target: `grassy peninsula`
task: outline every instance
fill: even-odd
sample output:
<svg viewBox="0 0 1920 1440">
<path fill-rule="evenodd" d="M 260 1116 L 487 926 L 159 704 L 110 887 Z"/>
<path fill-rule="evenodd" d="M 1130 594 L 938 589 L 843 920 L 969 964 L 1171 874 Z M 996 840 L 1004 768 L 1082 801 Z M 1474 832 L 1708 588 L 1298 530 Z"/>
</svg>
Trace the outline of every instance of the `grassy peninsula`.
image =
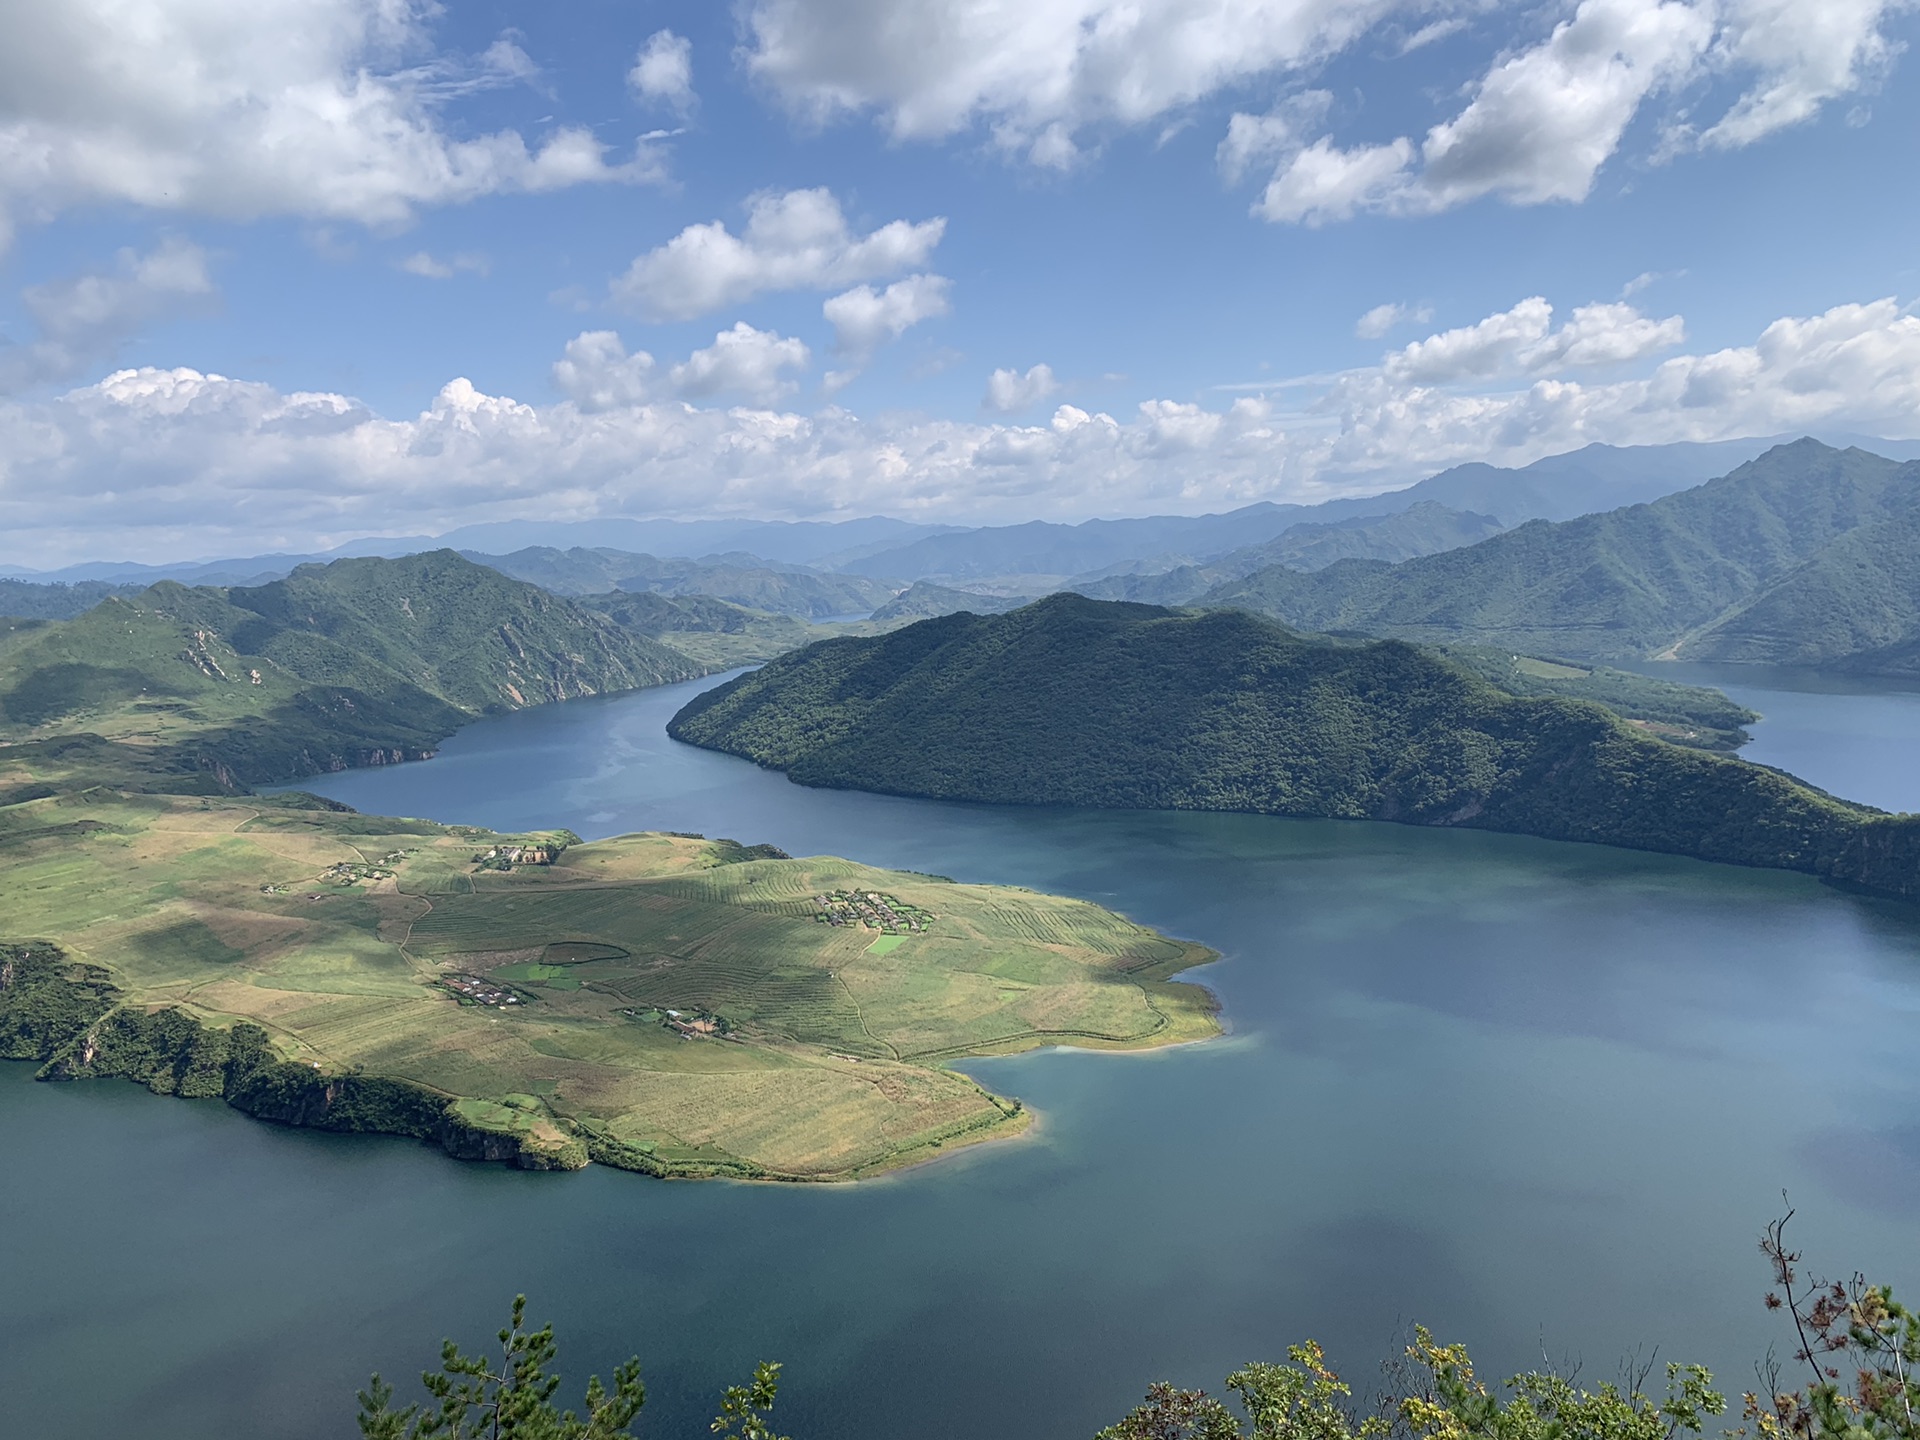
<svg viewBox="0 0 1920 1440">
<path fill-rule="evenodd" d="M 1893 894 L 1920 896 L 1920 824 L 1834 798 L 1777 771 L 1666 742 L 1591 700 L 1508 694 L 1465 665 L 1399 641 L 1352 642 L 1307 636 L 1245 611 L 1174 611 L 1060 594 L 1005 616 L 949 615 L 876 638 L 823 641 L 696 698 L 669 723 L 673 736 L 783 769 L 798 783 L 987 802 L 1221 810 L 1469 826 L 1809 872 Z"/>
<path fill-rule="evenodd" d="M 166 1093 L 215 1098 L 279 1123 L 417 1135 L 464 1157 L 567 1169 L 593 1161 L 660 1175 L 822 1180 L 853 1178 L 1022 1130 L 1028 1114 L 951 1069 L 947 1061 L 1056 1043 L 1132 1049 L 1206 1037 L 1216 1030 L 1206 992 L 1170 978 L 1212 953 L 1156 935 L 1092 904 L 869 867 L 684 836 L 636 835 L 585 845 L 562 833 L 519 836 L 353 814 L 311 797 L 182 797 L 92 791 L 0 807 L 0 936 L 0 1056 L 41 1060 L 48 1079 L 121 1074 Z"/>
</svg>

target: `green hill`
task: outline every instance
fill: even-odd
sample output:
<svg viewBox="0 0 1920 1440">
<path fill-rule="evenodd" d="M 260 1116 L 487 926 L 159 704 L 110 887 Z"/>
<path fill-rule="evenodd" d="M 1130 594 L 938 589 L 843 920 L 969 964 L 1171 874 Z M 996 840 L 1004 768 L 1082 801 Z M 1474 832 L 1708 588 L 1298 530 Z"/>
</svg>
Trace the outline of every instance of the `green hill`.
<svg viewBox="0 0 1920 1440">
<path fill-rule="evenodd" d="M 1901 465 L 1857 449 L 1840 451 L 1803 439 L 1774 449 L 1716 481 L 1645 504 L 1557 523 L 1535 521 L 1469 547 L 1392 564 L 1349 559 L 1312 574 L 1273 568 L 1210 590 L 1198 603 L 1245 606 L 1312 630 L 1390 635 L 1421 641 L 1484 644 L 1522 651 L 1595 659 L 1656 656 L 1751 604 L 1776 582 L 1818 558 L 1844 537 L 1920 514 L 1920 464 Z M 1884 619 L 1886 588 L 1862 584 L 1844 597 L 1861 611 L 1835 632 L 1877 633 Z M 1802 645 L 1798 653 L 1819 664 L 1843 659 L 1846 652 Z"/>
<path fill-rule="evenodd" d="M 668 726 L 675 738 L 747 757 L 805 784 L 998 803 L 1225 810 L 1467 826 L 1801 870 L 1898 891 L 1911 887 L 1920 857 L 1912 831 L 1766 768 L 1665 743 L 1595 703 L 1555 697 L 1516 698 L 1451 660 L 1399 642 L 1346 643 L 1304 636 L 1242 611 L 1181 612 L 1062 594 L 1004 616 L 949 615 L 875 638 L 823 641 L 696 698 Z"/>
<path fill-rule="evenodd" d="M 979 614 L 998 614 L 1031 603 L 1033 596 L 997 596 L 943 586 L 927 581 L 918 581 L 874 611 L 868 618 L 874 622 L 883 623 L 930 618 L 961 611 Z"/>
<path fill-rule="evenodd" d="M 221 789 L 289 779 L 318 771 L 419 757 L 474 715 L 692 677 L 701 666 L 597 613 L 444 551 L 397 559 L 355 559 L 301 567 L 282 582 L 225 590 L 162 583 L 129 597 L 111 597 L 76 619 L 0 629 L 0 737 L 80 757 L 81 773 L 111 780 L 121 767 L 137 774 L 142 788 L 169 788 L 154 777 L 210 777 Z M 96 737 L 106 749 L 65 743 L 75 734 Z"/>
</svg>

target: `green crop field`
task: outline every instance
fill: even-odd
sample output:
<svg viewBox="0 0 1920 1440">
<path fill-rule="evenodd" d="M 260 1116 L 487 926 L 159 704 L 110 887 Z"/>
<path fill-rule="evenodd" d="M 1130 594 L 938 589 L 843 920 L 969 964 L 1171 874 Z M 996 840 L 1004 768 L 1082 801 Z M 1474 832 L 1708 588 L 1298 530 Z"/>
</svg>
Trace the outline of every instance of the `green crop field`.
<svg viewBox="0 0 1920 1440">
<path fill-rule="evenodd" d="M 1206 1037 L 1216 1030 L 1208 995 L 1171 977 L 1212 957 L 1085 902 L 864 867 L 836 858 L 737 860 L 738 849 L 685 837 L 638 835 L 566 848 L 555 865 L 480 870 L 473 855 L 497 844 L 552 841 L 310 808 L 299 798 L 137 795 L 91 790 L 0 806 L 0 944 L 54 945 L 111 987 L 112 1016 L 181 1014 L 216 1032 L 261 1026 L 276 1057 L 330 1076 L 385 1077 L 437 1095 L 468 1138 L 454 1154 L 493 1155 L 473 1134 L 670 1174 L 849 1179 L 1024 1129 L 1026 1110 L 947 1067 L 950 1060 L 1056 1043 L 1132 1049 Z M 932 920 L 912 937 L 816 921 L 812 896 L 846 890 L 880 893 Z"/>
</svg>

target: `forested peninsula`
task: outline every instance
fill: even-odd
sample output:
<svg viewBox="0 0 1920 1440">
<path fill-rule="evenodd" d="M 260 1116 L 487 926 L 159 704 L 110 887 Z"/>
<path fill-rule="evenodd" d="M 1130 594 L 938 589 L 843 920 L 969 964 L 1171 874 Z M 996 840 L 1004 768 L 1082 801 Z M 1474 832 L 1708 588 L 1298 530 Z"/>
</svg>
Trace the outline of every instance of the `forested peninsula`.
<svg viewBox="0 0 1920 1440">
<path fill-rule="evenodd" d="M 1304 635 L 1266 618 L 1236 610 L 1184 611 L 1059 594 L 1004 616 L 954 614 L 877 637 L 822 641 L 695 698 L 668 725 L 673 737 L 751 759 L 804 784 L 993 803 L 1220 810 L 1482 828 L 1805 872 L 1887 894 L 1920 899 L 1920 821 L 1849 803 L 1768 768 L 1666 742 L 1596 703 L 1555 696 L 1515 697 L 1456 660 L 1398 641 L 1344 641 Z"/>
</svg>

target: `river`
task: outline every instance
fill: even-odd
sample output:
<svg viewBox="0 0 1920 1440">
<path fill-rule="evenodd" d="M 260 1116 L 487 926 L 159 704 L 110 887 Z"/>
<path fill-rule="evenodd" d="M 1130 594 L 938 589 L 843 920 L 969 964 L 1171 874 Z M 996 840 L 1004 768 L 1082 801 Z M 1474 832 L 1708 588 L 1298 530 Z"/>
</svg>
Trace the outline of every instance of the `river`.
<svg viewBox="0 0 1920 1440">
<path fill-rule="evenodd" d="M 329 777 L 310 786 L 364 809 L 513 828 L 565 824 L 588 836 L 671 828 L 1086 896 L 1223 953 L 1199 978 L 1220 994 L 1232 1034 L 1216 1043 L 1141 1057 L 1051 1051 L 968 1067 L 1042 1116 L 1038 1135 L 855 1187 L 661 1183 L 597 1167 L 563 1176 L 459 1164 L 411 1142 L 284 1131 L 114 1082 L 35 1086 L 28 1065 L 0 1066 L 0 1427 L 10 1438 L 297 1439 L 352 1435 L 352 1392 L 376 1367 L 408 1388 L 447 1334 L 478 1344 L 521 1290 L 560 1329 L 569 1388 L 638 1352 L 652 1392 L 641 1435 L 703 1436 L 718 1390 L 765 1357 L 786 1363 L 780 1429 L 802 1440 L 1083 1440 L 1161 1377 L 1217 1390 L 1228 1369 L 1312 1335 L 1364 1387 L 1415 1319 L 1470 1345 L 1487 1373 L 1568 1357 L 1599 1381 L 1629 1352 L 1708 1362 L 1736 1393 L 1769 1343 L 1791 1346 L 1759 1301 L 1768 1279 L 1754 1239 L 1789 1191 L 1810 1261 L 1920 1288 L 1920 910 L 1837 893 L 1803 877 L 1513 837 L 1262 817 L 1001 809 L 802 789 L 748 764 L 666 741 L 664 720 L 707 681 L 475 723 L 430 763 Z M 1765 714 L 1752 753 L 1856 799 L 1920 807 L 1920 697 L 1883 685 L 1822 693 L 1748 670 L 1734 692 Z"/>
</svg>

